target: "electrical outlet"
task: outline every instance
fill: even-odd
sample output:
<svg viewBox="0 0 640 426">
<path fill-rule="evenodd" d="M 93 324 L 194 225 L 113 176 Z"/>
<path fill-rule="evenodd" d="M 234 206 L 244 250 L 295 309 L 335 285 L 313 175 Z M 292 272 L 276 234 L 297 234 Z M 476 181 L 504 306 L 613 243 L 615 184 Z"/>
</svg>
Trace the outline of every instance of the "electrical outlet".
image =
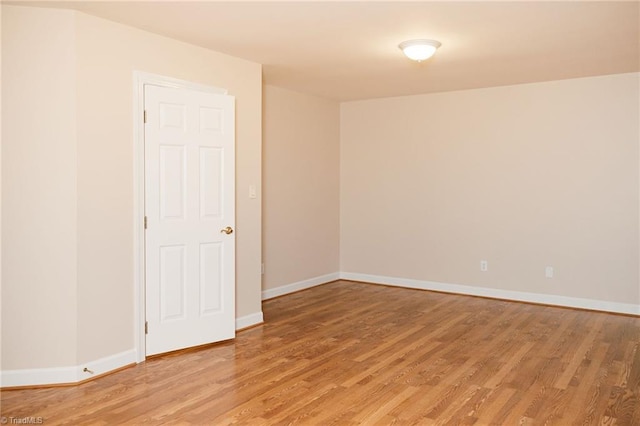
<svg viewBox="0 0 640 426">
<path fill-rule="evenodd" d="M 482 260 L 481 262 L 480 260 L 480 271 L 484 272 L 488 271 L 488 262 L 486 260 Z"/>
<path fill-rule="evenodd" d="M 545 267 L 545 277 L 548 278 L 553 278 L 554 272 L 554 270 L 552 266 L 549 266 Z"/>
</svg>

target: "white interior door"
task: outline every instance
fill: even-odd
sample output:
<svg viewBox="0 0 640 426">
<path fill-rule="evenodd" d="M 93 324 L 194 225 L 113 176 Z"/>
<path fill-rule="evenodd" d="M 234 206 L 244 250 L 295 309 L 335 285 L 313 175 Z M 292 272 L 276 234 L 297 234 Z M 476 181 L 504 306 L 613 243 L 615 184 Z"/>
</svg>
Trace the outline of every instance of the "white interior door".
<svg viewBox="0 0 640 426">
<path fill-rule="evenodd" d="M 235 97 L 192 90 L 146 85 L 144 93 L 145 115 L 145 208 L 146 333 L 146 354 L 151 355 L 233 338 L 235 334 L 235 207 L 235 152 Z"/>
</svg>

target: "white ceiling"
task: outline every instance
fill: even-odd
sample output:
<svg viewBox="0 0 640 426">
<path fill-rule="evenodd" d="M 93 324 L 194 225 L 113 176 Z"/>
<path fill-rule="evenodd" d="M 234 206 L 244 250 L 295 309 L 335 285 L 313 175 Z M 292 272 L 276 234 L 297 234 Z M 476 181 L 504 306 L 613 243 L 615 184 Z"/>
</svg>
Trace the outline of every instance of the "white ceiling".
<svg viewBox="0 0 640 426">
<path fill-rule="evenodd" d="M 325 2 L 241 2 L 198 1 L 194 2 L 127 2 L 40 2 L 49 7 L 67 7 L 263 64 L 264 79 L 266 83 L 342 101 L 465 89 L 608 74 L 640 71 L 640 3 L 636 1 L 617 2 L 609 1 L 592 2 L 582 1 L 557 2 L 523 1 L 501 2 L 399 2 L 395 1 Z M 433 58 L 419 64 L 407 60 L 396 46 L 402 41 L 414 38 L 432 38 L 443 43 Z"/>
</svg>

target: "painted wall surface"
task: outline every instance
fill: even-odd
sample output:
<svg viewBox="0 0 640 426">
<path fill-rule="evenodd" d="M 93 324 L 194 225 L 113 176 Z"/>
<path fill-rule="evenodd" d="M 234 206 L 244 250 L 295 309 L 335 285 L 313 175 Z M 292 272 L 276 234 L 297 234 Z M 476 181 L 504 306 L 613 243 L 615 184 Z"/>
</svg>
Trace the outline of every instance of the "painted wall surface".
<svg viewBox="0 0 640 426">
<path fill-rule="evenodd" d="M 261 187 L 261 65 L 76 12 L 3 5 L 3 88 L 13 88 L 3 94 L 3 122 L 14 124 L 3 131 L 3 228 L 14 230 L 3 235 L 3 370 L 77 365 L 134 348 L 133 193 L 133 73 L 137 70 L 228 89 L 236 99 L 236 174 L 237 192 L 236 213 L 237 317 L 261 313 L 261 200 L 247 198 L 249 184 Z M 40 341 L 31 355 L 25 355 L 24 347 Z"/>
<path fill-rule="evenodd" d="M 263 208 L 263 259 L 265 263 L 263 291 L 339 271 L 339 103 L 332 101 L 268 85 L 264 87 L 263 172 L 264 193 Z"/>
<path fill-rule="evenodd" d="M 634 73 L 534 84 L 344 103 L 341 107 L 341 271 L 625 303 L 640 303 L 639 261 L 639 128 L 640 74 Z M 555 278 L 545 279 L 545 265 L 554 267 Z M 488 260 L 489 271 L 480 273 L 479 261 Z"/>
<path fill-rule="evenodd" d="M 124 350 L 132 346 L 132 333 L 114 333 L 111 329 L 130 330 L 133 320 L 131 307 L 133 267 L 132 241 L 133 163 L 132 79 L 134 70 L 142 71 L 227 89 L 236 99 L 236 217 L 237 317 L 261 312 L 260 292 L 261 232 L 261 199 L 248 199 L 249 184 L 261 187 L 261 65 L 231 57 L 84 14 L 78 14 L 77 22 L 78 82 L 78 154 L 79 306 L 78 339 L 83 349 L 79 356 L 80 361 L 94 359 L 114 348 Z M 109 311 L 119 311 L 125 306 L 126 310 L 120 315 L 107 321 L 102 320 Z"/>
<path fill-rule="evenodd" d="M 2 6 L 2 229 L 2 369 L 56 367 L 76 364 L 77 238 L 77 179 L 75 78 L 76 70 L 74 13 L 60 10 L 15 8 Z"/>
<path fill-rule="evenodd" d="M 524 85 L 355 102 L 341 104 L 269 86 L 264 89 L 264 232 L 265 290 L 336 271 L 406 278 L 640 304 L 640 148 L 639 73 Z M 262 89 L 260 65 L 75 12 L 2 5 L 2 370 L 63 367 L 88 362 L 133 348 L 133 71 L 138 70 L 225 88 L 236 97 L 237 151 L 237 317 L 260 312 L 261 198 L 248 199 L 249 184 L 261 188 Z M 555 278 L 544 279 L 544 266 L 554 266 Z M 479 272 L 479 260 L 489 260 L 489 271 Z"/>
</svg>

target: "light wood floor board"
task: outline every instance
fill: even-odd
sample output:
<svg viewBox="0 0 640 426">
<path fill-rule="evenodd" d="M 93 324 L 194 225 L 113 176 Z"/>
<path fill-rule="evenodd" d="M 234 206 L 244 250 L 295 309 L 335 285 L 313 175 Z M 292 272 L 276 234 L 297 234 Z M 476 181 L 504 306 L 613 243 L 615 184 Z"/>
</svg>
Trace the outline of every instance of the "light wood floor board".
<svg viewBox="0 0 640 426">
<path fill-rule="evenodd" d="M 640 318 L 340 281 L 263 302 L 265 324 L 239 333 L 233 341 L 151 359 L 139 365 L 74 387 L 12 390 L 1 391 L 1 415 L 8 418 L 43 417 L 44 424 L 103 425 L 123 424 L 266 425 L 385 425 L 389 424 L 426 425 L 454 424 L 467 425 L 570 425 L 577 424 L 640 425 Z"/>
</svg>

